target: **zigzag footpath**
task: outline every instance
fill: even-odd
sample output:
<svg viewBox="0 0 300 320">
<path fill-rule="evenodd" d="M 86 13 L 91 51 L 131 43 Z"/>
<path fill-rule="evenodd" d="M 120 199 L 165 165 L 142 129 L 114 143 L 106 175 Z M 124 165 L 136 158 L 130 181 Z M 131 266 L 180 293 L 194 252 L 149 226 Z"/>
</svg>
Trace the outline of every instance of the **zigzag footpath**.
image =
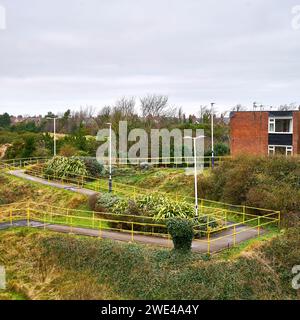
<svg viewBox="0 0 300 320">
<path fill-rule="evenodd" d="M 34 221 L 30 221 L 29 227 L 42 228 L 63 233 L 70 233 L 87 236 L 107 238 L 118 241 L 131 242 L 132 240 L 131 234 L 122 232 L 110 231 L 102 230 L 100 236 L 99 230 L 88 228 L 74 227 L 76 226 L 71 227 L 66 225 L 46 224 Z M 6 172 L 16 177 L 56 188 L 63 189 L 89 196 L 96 193 L 95 191 L 83 188 L 74 187 L 74 186 L 57 182 L 49 181 L 48 180 L 26 174 L 23 170 L 11 170 Z M 218 232 L 218 234 L 211 235 L 210 252 L 216 252 L 234 245 L 234 239 L 231 228 L 227 228 L 226 230 Z M 136 234 L 133 241 L 145 244 L 166 247 L 172 247 L 172 242 L 168 239 L 155 236 L 142 235 Z M 241 224 L 236 227 L 235 244 L 257 237 L 258 234 L 256 228 L 250 228 L 246 225 Z M 192 250 L 196 252 L 203 253 L 207 253 L 207 243 L 204 241 L 200 241 L 194 240 L 192 246 Z M 21 220 L 12 224 L 6 223 L 0 223 L 0 230 L 12 227 L 22 227 L 27 226 L 27 221 Z M 260 230 L 260 235 L 266 232 L 265 230 Z"/>
</svg>

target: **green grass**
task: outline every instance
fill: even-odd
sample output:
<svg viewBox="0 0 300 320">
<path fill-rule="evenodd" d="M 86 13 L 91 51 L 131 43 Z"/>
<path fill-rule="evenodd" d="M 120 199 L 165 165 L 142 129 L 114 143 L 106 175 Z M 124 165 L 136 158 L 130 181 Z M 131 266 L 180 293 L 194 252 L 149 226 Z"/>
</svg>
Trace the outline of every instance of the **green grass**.
<svg viewBox="0 0 300 320">
<path fill-rule="evenodd" d="M 260 246 L 264 243 L 268 242 L 269 240 L 273 239 L 281 234 L 277 229 L 276 230 L 272 230 L 272 231 L 268 230 L 268 232 L 262 235 L 255 238 L 250 239 L 237 244 L 235 247 L 231 247 L 220 252 L 216 254 L 217 258 L 220 259 L 230 260 L 235 258 L 237 257 L 244 252 L 248 251 Z"/>
<path fill-rule="evenodd" d="M 0 290 L 0 300 L 27 300 L 25 299 L 27 298 L 22 295 L 15 292 L 12 292 L 4 290 Z"/>
<path fill-rule="evenodd" d="M 292 267 L 299 262 L 300 227 L 288 230 L 279 236 L 273 235 L 264 236 L 257 240 L 252 240 L 230 251 L 210 256 L 195 254 L 182 254 L 166 249 L 160 249 L 134 244 L 129 244 L 77 236 L 64 235 L 24 228 L 20 230 L 0 231 L 0 256 L 7 269 L 8 281 L 8 290 L 29 299 L 99 299 L 165 299 L 299 299 L 299 292 L 291 288 Z"/>
<path fill-rule="evenodd" d="M 38 203 L 47 203 L 52 204 L 59 207 L 68 207 L 73 209 L 83 207 L 87 207 L 87 203 L 88 197 L 68 190 L 56 188 L 20 178 L 9 175 L 0 175 L 0 200 L 2 199 L 2 204 L 9 203 L 27 201 L 32 201 Z"/>
<path fill-rule="evenodd" d="M 0 198 L 5 199 L 5 203 L 20 202 L 29 200 L 35 203 L 41 203 L 45 204 L 48 203 L 54 206 L 63 208 L 76 209 L 75 211 L 72 211 L 72 215 L 77 215 L 83 217 L 92 218 L 93 214 L 90 210 L 88 204 L 88 197 L 68 190 L 60 189 L 40 184 L 41 183 L 26 180 L 17 177 L 6 175 L 8 176 L 1 176 L 0 179 L 2 183 L 0 185 Z M 88 227 L 92 227 L 93 225 L 92 221 L 76 218 L 72 222 L 75 226 Z M 52 222 L 63 224 L 67 219 L 60 217 L 54 217 Z M 102 227 L 108 227 L 108 223 L 102 221 Z M 57 213 L 65 214 L 65 209 Z M 41 222 L 45 216 L 40 215 Z M 46 216 L 48 223 L 51 219 Z M 96 223 L 95 227 L 98 227 Z"/>
</svg>

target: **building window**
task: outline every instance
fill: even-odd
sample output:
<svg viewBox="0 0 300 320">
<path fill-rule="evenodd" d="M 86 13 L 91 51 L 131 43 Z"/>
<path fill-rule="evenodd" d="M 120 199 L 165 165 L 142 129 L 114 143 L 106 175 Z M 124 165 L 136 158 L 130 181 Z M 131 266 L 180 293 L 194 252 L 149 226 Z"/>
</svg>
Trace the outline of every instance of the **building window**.
<svg viewBox="0 0 300 320">
<path fill-rule="evenodd" d="M 270 118 L 269 121 L 269 132 L 273 132 L 271 133 L 275 132 L 275 119 L 274 118 Z"/>
<path fill-rule="evenodd" d="M 292 118 L 269 118 L 269 133 L 272 133 L 289 134 L 293 133 L 293 123 Z"/>
<path fill-rule="evenodd" d="M 286 155 L 291 156 L 293 153 L 293 147 L 287 147 L 286 150 Z"/>
<path fill-rule="evenodd" d="M 293 153 L 293 147 L 291 146 L 279 146 L 269 145 L 268 148 L 268 154 L 271 155 L 282 155 L 291 156 Z"/>
<path fill-rule="evenodd" d="M 275 153 L 275 147 L 274 146 L 270 146 L 269 144 L 268 149 L 268 154 L 270 155 L 274 155 Z"/>
</svg>

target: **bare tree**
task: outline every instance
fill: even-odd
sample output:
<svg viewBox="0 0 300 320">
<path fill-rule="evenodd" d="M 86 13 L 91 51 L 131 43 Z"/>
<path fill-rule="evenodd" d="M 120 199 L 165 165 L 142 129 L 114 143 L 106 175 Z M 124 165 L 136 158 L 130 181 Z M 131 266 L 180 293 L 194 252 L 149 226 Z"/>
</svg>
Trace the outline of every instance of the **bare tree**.
<svg viewBox="0 0 300 320">
<path fill-rule="evenodd" d="M 117 100 L 113 109 L 113 113 L 120 113 L 121 117 L 123 117 L 127 118 L 132 117 L 135 113 L 135 98 L 133 97 L 128 98 L 124 97 L 120 98 L 122 99 Z"/>
<path fill-rule="evenodd" d="M 203 123 L 204 121 L 204 116 L 207 115 L 207 114 L 209 111 L 207 106 L 205 106 L 201 105 L 200 107 L 199 114 L 200 122 Z"/>
<path fill-rule="evenodd" d="M 241 111 L 245 111 L 248 109 L 240 104 L 238 104 L 232 108 L 231 111 L 237 111 L 237 112 Z"/>
<path fill-rule="evenodd" d="M 147 96 L 140 99 L 142 115 L 145 118 L 155 118 L 169 116 L 170 112 L 173 113 L 174 109 L 171 110 L 168 105 L 168 97 L 163 95 L 157 95 L 153 94 L 151 95 L 147 95 Z"/>
<path fill-rule="evenodd" d="M 278 111 L 286 111 L 297 110 L 297 104 L 293 102 L 293 103 L 281 105 L 278 107 Z"/>
</svg>

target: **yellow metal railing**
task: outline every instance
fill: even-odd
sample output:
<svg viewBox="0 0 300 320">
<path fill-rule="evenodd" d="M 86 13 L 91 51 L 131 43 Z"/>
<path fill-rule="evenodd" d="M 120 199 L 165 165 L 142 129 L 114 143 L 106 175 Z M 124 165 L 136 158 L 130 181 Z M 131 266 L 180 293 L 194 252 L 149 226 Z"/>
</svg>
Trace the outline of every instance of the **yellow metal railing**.
<svg viewBox="0 0 300 320">
<path fill-rule="evenodd" d="M 160 225 L 161 221 L 155 221 L 153 218 L 145 216 L 137 216 L 122 214 L 88 212 L 88 216 L 82 216 L 88 211 L 65 208 L 61 208 L 44 204 L 18 203 L 8 205 L 0 206 L 0 222 L 5 216 L 7 221 L 13 221 L 14 218 L 19 218 L 24 217 L 24 207 L 27 206 L 26 219 L 29 221 L 34 215 L 36 220 L 46 223 L 59 223 L 71 226 L 99 227 L 100 223 L 100 231 L 105 229 L 128 233 L 130 231 L 133 239 L 134 234 L 155 235 L 159 235 L 163 237 L 170 237 L 166 232 L 156 232 L 155 228 L 166 228 L 164 224 Z M 199 214 L 207 218 L 207 223 L 198 224 L 195 228 L 195 234 L 201 235 L 201 238 L 196 238 L 195 241 L 201 243 L 205 243 L 208 253 L 216 250 L 210 248 L 216 246 L 218 242 L 228 239 L 228 243 L 234 246 L 240 240 L 239 235 L 245 232 L 253 232 L 254 229 L 258 236 L 262 233 L 262 229 L 270 225 L 280 225 L 280 211 L 253 207 L 242 205 L 235 205 L 204 199 L 200 199 Z M 3 172 L 24 168 L 28 174 L 44 179 L 75 186 L 81 188 L 87 188 L 96 191 L 108 192 L 108 185 L 106 180 L 87 176 L 81 176 L 70 173 L 73 177 L 59 177 L 56 175 L 46 175 L 42 166 L 35 166 L 46 162 L 47 158 L 35 158 L 33 159 L 20 159 L 23 161 L 15 160 L 16 167 L 12 161 L 0 161 L 0 167 Z M 119 183 L 113 183 L 113 193 L 127 197 L 131 197 L 135 199 L 140 195 L 159 195 L 170 198 L 173 201 L 194 203 L 194 198 L 190 197 L 132 186 Z M 210 223 L 213 219 L 219 225 L 215 228 L 210 228 Z M 136 230 L 144 228 L 144 231 Z"/>
<path fill-rule="evenodd" d="M 168 157 L 155 157 L 133 158 L 128 157 L 124 158 L 113 158 L 113 164 L 123 166 L 131 166 L 139 165 L 143 163 L 147 163 L 152 166 L 156 167 L 157 166 L 173 167 L 178 168 L 182 168 L 194 166 L 194 156 L 179 156 L 177 157 L 173 156 Z M 231 156 L 214 156 L 213 158 L 210 156 L 197 156 L 197 163 L 200 165 L 211 168 L 213 164 L 216 166 L 225 161 L 232 158 Z M 109 161 L 108 157 L 104 157 L 99 159 L 102 163 L 108 165 Z"/>
<path fill-rule="evenodd" d="M 61 177 L 55 174 L 51 175 L 44 173 L 43 167 L 37 168 L 28 167 L 25 171 L 29 174 L 43 179 L 59 181 L 64 184 L 70 184 L 77 187 L 89 189 L 98 192 L 108 192 L 108 184 L 107 180 L 102 179 L 89 176 L 78 175 L 71 173 L 72 177 L 67 176 Z M 202 212 L 206 207 L 210 209 L 214 207 L 220 210 L 226 210 L 228 215 L 231 214 L 236 214 L 246 220 L 246 217 L 253 216 L 263 215 L 274 212 L 279 213 L 279 211 L 270 210 L 272 209 L 259 208 L 243 205 L 235 205 L 211 200 L 205 199 L 199 199 L 199 204 L 200 212 Z M 139 195 L 149 195 L 149 194 L 167 197 L 176 202 L 185 202 L 194 203 L 194 198 L 176 193 L 169 193 L 158 190 L 142 188 L 127 184 L 123 184 L 118 182 L 113 182 L 113 193 L 120 195 L 132 197 L 134 199 Z"/>
<path fill-rule="evenodd" d="M 105 231 L 117 232 L 130 235 L 126 239 L 130 241 L 135 241 L 137 235 L 159 237 L 165 240 L 164 244 L 170 246 L 170 236 L 167 231 L 166 222 L 166 218 L 156 222 L 153 218 L 146 216 L 138 216 L 123 214 L 122 215 L 104 212 L 97 212 L 58 207 L 45 204 L 38 204 L 31 202 L 19 202 L 0 206 L 0 223 L 6 222 L 13 226 L 13 221 L 25 220 L 28 227 L 30 227 L 32 221 L 39 222 L 44 229 L 49 225 L 59 225 L 68 227 L 68 232 L 73 233 L 76 228 L 81 228 L 97 230 L 97 236 L 102 237 Z M 248 238 L 252 238 L 256 236 L 260 236 L 266 226 L 279 223 L 281 217 L 275 212 L 261 216 L 257 216 L 244 222 L 222 224 L 218 229 L 212 229 L 205 223 L 198 224 L 194 227 L 195 237 L 194 242 L 201 245 L 200 251 L 210 253 L 226 248 L 226 240 L 229 246 L 235 246 L 244 239 L 239 239 L 239 235 L 247 233 Z M 85 216 L 82 214 L 89 214 Z"/>
</svg>

